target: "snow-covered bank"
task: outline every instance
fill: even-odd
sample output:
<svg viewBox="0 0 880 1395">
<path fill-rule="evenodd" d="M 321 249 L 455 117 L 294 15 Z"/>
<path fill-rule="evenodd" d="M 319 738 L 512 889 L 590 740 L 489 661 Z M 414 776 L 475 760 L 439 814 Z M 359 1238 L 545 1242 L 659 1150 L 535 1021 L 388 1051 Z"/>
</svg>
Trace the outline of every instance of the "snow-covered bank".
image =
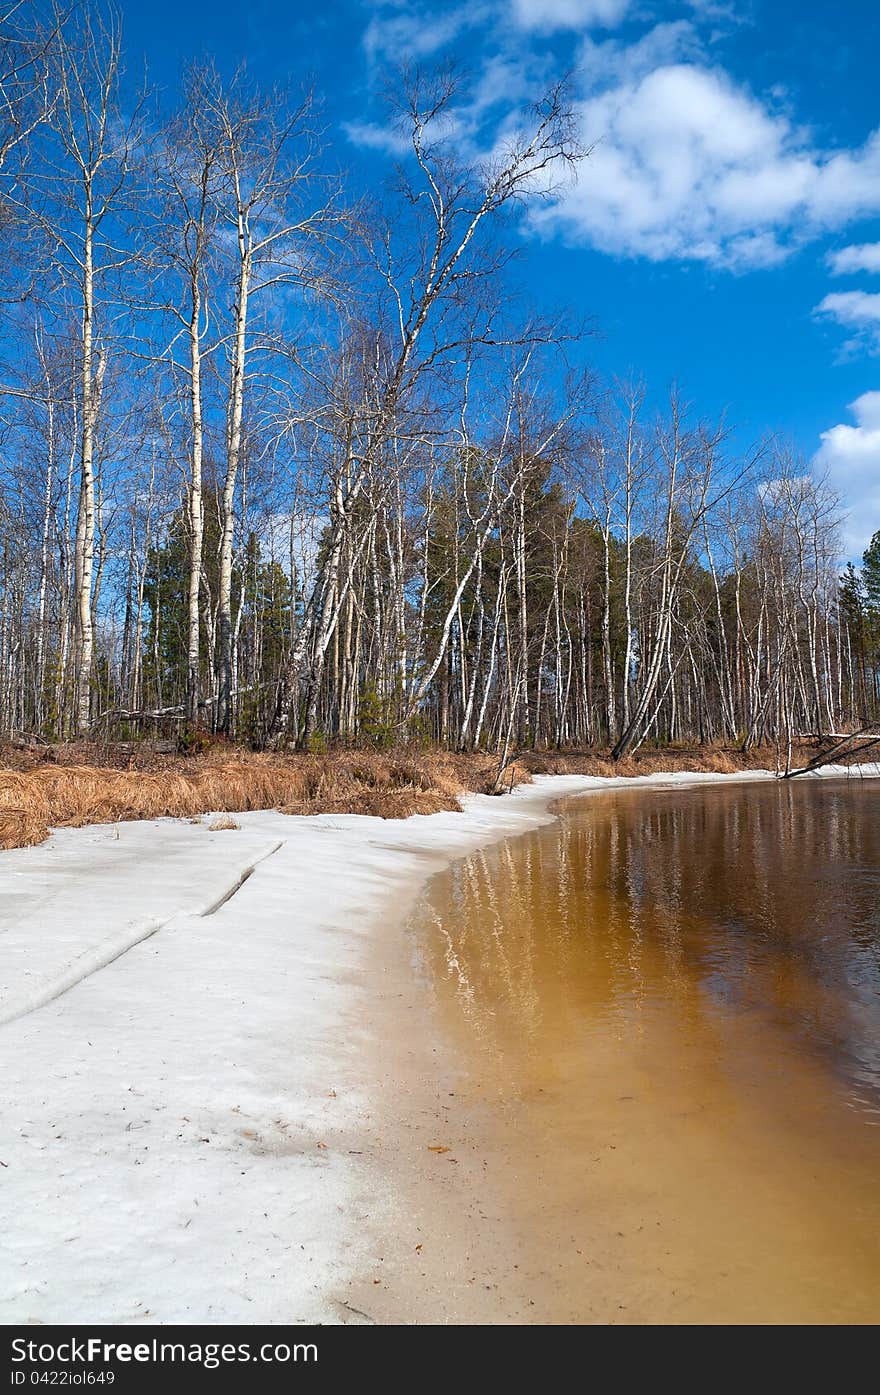
<svg viewBox="0 0 880 1395">
<path fill-rule="evenodd" d="M 751 772 L 741 776 L 651 776 L 639 781 L 563 776 L 540 779 L 502 799 L 470 796 L 464 814 L 421 815 L 398 823 L 356 816 L 291 817 L 269 812 L 239 815 L 240 830 L 212 833 L 207 826 L 165 821 L 64 831 L 42 846 L 0 854 L 0 958 L 16 965 L 5 1011 L 24 1014 L 0 1027 L 0 1063 L 5 1089 L 0 1151 L 2 1281 L 0 1316 L 7 1321 L 295 1322 L 348 1320 L 347 1288 L 371 1214 L 358 1159 L 373 1080 L 367 1048 L 371 990 L 367 951 L 379 920 L 404 914 L 426 876 L 476 847 L 547 821 L 549 804 L 563 795 L 621 786 L 769 778 Z M 138 940 L 107 963 L 106 948 Z M 255 869 L 230 899 L 223 899 L 255 862 Z M 144 939 L 135 934 L 156 922 L 162 927 Z"/>
<path fill-rule="evenodd" d="M 6 1012 L 28 1007 L 36 983 L 56 982 L 73 961 L 98 960 L 102 944 L 149 922 L 162 921 L 161 929 L 49 1001 L 0 1027 L 0 1056 L 5 1098 L 0 1140 L 3 1272 L 0 1314 L 6 1321 L 345 1321 L 345 1279 L 367 1219 L 358 1208 L 358 1130 L 371 1082 L 363 1048 L 368 1007 L 364 968 L 369 937 L 378 917 L 401 914 L 427 874 L 483 842 L 538 825 L 550 800 L 586 784 L 575 777 L 557 777 L 500 799 L 471 798 L 467 811 L 395 822 L 352 816 L 291 817 L 269 812 L 240 815 L 241 829 L 212 833 L 207 826 L 166 821 L 62 831 L 44 845 L 0 856 L 0 955 L 15 966 Z M 202 914 L 261 852 L 279 844 L 228 901 Z"/>
<path fill-rule="evenodd" d="M 167 820 L 57 831 L 41 850 L 20 849 L 4 853 L 0 862 L 0 956 L 3 960 L 0 987 L 0 1025 L 50 1000 L 151 934 L 176 914 L 206 915 L 217 901 L 235 888 L 242 874 L 279 846 L 259 832 L 241 831 L 233 840 L 228 831 L 207 836 L 205 824 Z"/>
</svg>

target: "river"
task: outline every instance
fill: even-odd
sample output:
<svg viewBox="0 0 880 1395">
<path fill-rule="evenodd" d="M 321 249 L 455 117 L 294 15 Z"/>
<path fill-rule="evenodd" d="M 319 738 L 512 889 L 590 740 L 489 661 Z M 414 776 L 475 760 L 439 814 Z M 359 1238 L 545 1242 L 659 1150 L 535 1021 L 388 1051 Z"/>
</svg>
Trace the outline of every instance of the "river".
<svg viewBox="0 0 880 1395">
<path fill-rule="evenodd" d="M 467 1155 L 475 1226 L 492 1211 L 493 1287 L 511 1286 L 510 1321 L 579 1322 L 874 1322 L 880 1312 L 880 782 L 854 778 L 607 791 L 567 802 L 557 823 L 470 856 L 433 880 L 408 933 L 435 1030 L 450 1062 L 448 1138 L 437 1139 L 436 1153 Z"/>
</svg>

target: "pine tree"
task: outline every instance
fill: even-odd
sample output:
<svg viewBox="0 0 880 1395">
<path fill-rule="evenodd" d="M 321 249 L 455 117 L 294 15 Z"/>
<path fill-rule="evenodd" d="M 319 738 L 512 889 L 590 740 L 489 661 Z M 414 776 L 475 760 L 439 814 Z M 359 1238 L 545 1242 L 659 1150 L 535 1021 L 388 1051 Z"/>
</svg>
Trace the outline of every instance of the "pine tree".
<svg viewBox="0 0 880 1395">
<path fill-rule="evenodd" d="M 868 547 L 863 554 L 862 581 L 868 606 L 872 610 L 880 613 L 880 529 L 874 534 Z"/>
</svg>

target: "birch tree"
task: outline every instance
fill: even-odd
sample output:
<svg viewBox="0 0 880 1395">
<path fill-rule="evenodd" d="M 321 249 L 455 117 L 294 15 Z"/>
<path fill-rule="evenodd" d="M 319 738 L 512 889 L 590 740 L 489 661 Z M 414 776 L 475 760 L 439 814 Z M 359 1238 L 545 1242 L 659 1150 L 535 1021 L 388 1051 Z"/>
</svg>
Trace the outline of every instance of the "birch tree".
<svg viewBox="0 0 880 1395">
<path fill-rule="evenodd" d="M 215 110 L 204 103 L 205 90 L 213 83 L 213 75 L 194 68 L 185 79 L 183 110 L 167 130 L 155 172 L 164 196 L 157 251 L 161 270 L 168 265 L 174 280 L 170 311 L 178 326 L 167 351 L 174 368 L 184 378 L 189 444 L 188 515 L 189 529 L 189 565 L 187 597 L 186 708 L 190 722 L 198 722 L 201 696 L 201 610 L 204 526 L 203 472 L 205 439 L 204 364 L 217 349 L 220 330 L 211 302 L 211 272 L 217 261 L 216 237 L 219 218 L 220 181 L 225 135 Z M 184 350 L 182 358 L 176 350 L 182 339 Z"/>
<path fill-rule="evenodd" d="M 399 413 L 416 397 L 427 376 L 436 376 L 453 358 L 466 359 L 469 345 L 496 340 L 497 303 L 490 291 L 506 259 L 480 237 L 505 209 L 549 193 L 565 171 L 571 171 L 581 154 L 563 88 L 554 88 L 538 103 L 522 126 L 489 160 L 462 161 L 447 130 L 460 89 L 447 72 L 429 77 L 417 73 L 404 80 L 397 106 L 397 122 L 412 150 L 409 168 L 400 170 L 398 198 L 410 221 L 406 243 L 398 245 L 399 226 L 389 218 L 367 239 L 384 290 L 388 309 L 387 333 L 377 333 L 375 363 L 362 428 L 344 471 L 346 483 L 337 501 L 335 528 L 325 572 L 316 580 L 326 603 L 338 593 L 334 582 L 351 505 L 361 492 L 365 474 L 384 452 Z M 298 696 L 305 646 L 298 646 L 285 671 L 268 740 L 275 746 L 284 740 Z M 318 665 L 324 665 L 323 639 L 315 652 Z M 321 620 L 323 634 L 328 635 L 332 620 Z M 489 299 L 481 305 L 480 290 L 489 288 Z"/>
<path fill-rule="evenodd" d="M 315 253 L 336 223 L 335 199 L 316 169 L 319 151 L 313 99 L 309 91 L 294 105 L 280 92 L 262 93 L 250 87 L 241 71 L 226 88 L 214 70 L 202 71 L 192 94 L 216 129 L 219 143 L 215 207 L 230 248 L 231 323 L 226 339 L 229 378 L 226 404 L 225 471 L 222 493 L 215 726 L 220 732 L 230 730 L 233 663 L 232 578 L 236 520 L 236 503 L 250 358 L 258 346 L 265 353 L 270 343 L 266 335 L 258 341 L 253 325 L 254 309 L 283 287 L 314 291 L 319 279 Z"/>
<path fill-rule="evenodd" d="M 139 147 L 138 114 L 126 115 L 119 105 L 121 34 L 116 16 L 88 9 L 58 30 L 53 56 L 53 78 L 58 90 L 51 121 L 54 141 L 35 180 L 34 217 L 54 248 L 54 261 L 64 290 L 72 295 L 71 310 L 79 316 L 79 494 L 75 542 L 74 597 L 76 639 L 74 731 L 86 735 L 91 723 L 91 688 L 94 654 L 92 596 L 96 523 L 96 438 L 109 345 L 102 333 L 101 312 L 108 279 L 133 257 L 119 218 Z"/>
</svg>

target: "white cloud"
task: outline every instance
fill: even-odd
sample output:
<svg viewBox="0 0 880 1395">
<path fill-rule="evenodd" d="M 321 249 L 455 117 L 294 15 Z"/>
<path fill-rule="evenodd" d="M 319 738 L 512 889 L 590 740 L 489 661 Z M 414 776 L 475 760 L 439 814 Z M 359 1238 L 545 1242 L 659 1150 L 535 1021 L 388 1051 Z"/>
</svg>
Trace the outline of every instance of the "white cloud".
<svg viewBox="0 0 880 1395">
<path fill-rule="evenodd" d="M 521 102 L 534 95 L 537 76 L 526 55 L 499 54 L 490 57 L 483 65 L 474 88 L 471 105 L 474 115 L 479 116 L 493 108 L 500 106 L 507 107 Z"/>
<path fill-rule="evenodd" d="M 847 556 L 858 558 L 880 525 L 880 390 L 863 394 L 848 407 L 857 424 L 839 424 L 821 434 L 821 446 L 814 458 L 814 465 L 827 474 L 829 481 L 840 494 L 849 511 L 844 531 L 844 540 Z"/>
<path fill-rule="evenodd" d="M 365 31 L 363 42 L 369 58 L 395 60 L 427 57 L 455 45 L 462 35 L 482 26 L 495 35 L 514 30 L 521 43 L 523 31 L 543 36 L 566 30 L 585 32 L 593 28 L 608 30 L 616 27 L 633 7 L 634 0 L 469 0 L 445 10 L 412 4 L 398 5 L 391 0 L 379 4 Z"/>
<path fill-rule="evenodd" d="M 367 33 L 367 51 L 391 56 L 432 53 L 467 33 L 468 46 L 478 45 L 480 71 L 470 109 L 461 111 L 462 128 L 484 144 L 492 140 L 482 128 L 488 108 L 515 106 L 549 60 L 535 39 L 561 29 L 579 29 L 577 67 L 582 85 L 576 111 L 583 143 L 592 151 L 577 180 L 532 214 L 534 227 L 618 256 L 690 260 L 736 269 L 777 264 L 799 246 L 842 228 L 856 218 L 880 213 L 880 130 L 856 148 L 823 148 L 785 113 L 783 90 L 759 98 L 713 62 L 704 39 L 707 14 L 720 12 L 713 0 L 691 6 L 692 18 L 645 27 L 638 41 L 592 37 L 588 30 L 645 15 L 627 0 L 481 0 L 442 11 L 385 4 L 377 11 Z M 361 142 L 387 148 L 377 127 L 355 124 L 349 133 Z"/>
<path fill-rule="evenodd" d="M 744 0 L 685 0 L 691 10 L 700 16 L 710 19 L 722 19 L 735 24 L 741 24 L 751 22 L 750 5 Z"/>
<path fill-rule="evenodd" d="M 880 293 L 871 293 L 860 290 L 827 294 L 815 309 L 816 314 L 828 317 L 840 325 L 853 331 L 853 336 L 844 343 L 844 350 L 850 353 L 860 349 L 873 353 L 880 352 Z"/>
<path fill-rule="evenodd" d="M 576 65 L 584 74 L 589 90 L 610 89 L 615 85 L 645 77 L 656 68 L 684 61 L 695 62 L 705 59 L 705 48 L 696 27 L 686 19 L 656 24 L 636 40 L 624 42 L 608 37 L 598 41 L 588 36 L 582 37 Z"/>
<path fill-rule="evenodd" d="M 622 21 L 632 6 L 631 0 L 512 0 L 512 18 L 521 28 L 546 33 L 562 30 L 578 30 L 592 27 L 613 28 Z"/>
<path fill-rule="evenodd" d="M 613 254 L 645 256 L 655 260 L 673 257 L 732 264 L 767 264 L 785 255 L 784 237 L 795 210 L 805 207 L 816 179 L 816 166 L 785 117 L 773 116 L 722 72 L 695 64 L 675 63 L 661 66 L 582 102 L 579 113 L 583 140 L 595 145 L 578 183 L 542 218 L 552 226 L 561 227 L 574 241 L 583 240 Z"/>
<path fill-rule="evenodd" d="M 352 142 L 365 148 L 378 150 L 398 160 L 412 152 L 412 138 L 406 124 L 366 122 L 356 121 L 343 123 L 343 129 Z M 479 109 L 475 101 L 458 109 L 439 113 L 430 123 L 430 140 L 455 142 L 462 151 L 472 139 L 476 116 Z"/>
<path fill-rule="evenodd" d="M 797 246 L 860 216 L 880 211 L 880 133 L 855 150 L 816 149 L 808 133 L 702 58 L 699 39 L 691 24 L 660 25 L 635 46 L 587 41 L 583 48 L 585 67 L 594 84 L 577 107 L 582 139 L 593 150 L 576 184 L 536 217 L 537 224 L 616 255 L 687 259 L 736 267 L 768 265 L 780 261 Z"/>
<path fill-rule="evenodd" d="M 371 20 L 364 34 L 364 45 L 369 58 L 400 60 L 425 58 L 453 44 L 463 32 L 481 24 L 490 16 L 491 8 L 487 3 L 467 3 L 443 12 L 427 12 L 417 5 L 401 10 L 386 5 Z"/>
<path fill-rule="evenodd" d="M 352 143 L 366 149 L 376 150 L 388 155 L 398 158 L 412 149 L 411 142 L 405 134 L 391 125 L 384 125 L 373 122 L 354 121 L 343 123 L 342 128 Z"/>
<path fill-rule="evenodd" d="M 871 244 L 854 244 L 830 253 L 827 259 L 832 275 L 843 275 L 861 272 L 880 273 L 880 242 Z"/>
<path fill-rule="evenodd" d="M 857 328 L 880 326 L 880 293 L 871 293 L 859 290 L 827 294 L 816 308 L 817 313 L 828 315 L 841 325 Z"/>
</svg>

